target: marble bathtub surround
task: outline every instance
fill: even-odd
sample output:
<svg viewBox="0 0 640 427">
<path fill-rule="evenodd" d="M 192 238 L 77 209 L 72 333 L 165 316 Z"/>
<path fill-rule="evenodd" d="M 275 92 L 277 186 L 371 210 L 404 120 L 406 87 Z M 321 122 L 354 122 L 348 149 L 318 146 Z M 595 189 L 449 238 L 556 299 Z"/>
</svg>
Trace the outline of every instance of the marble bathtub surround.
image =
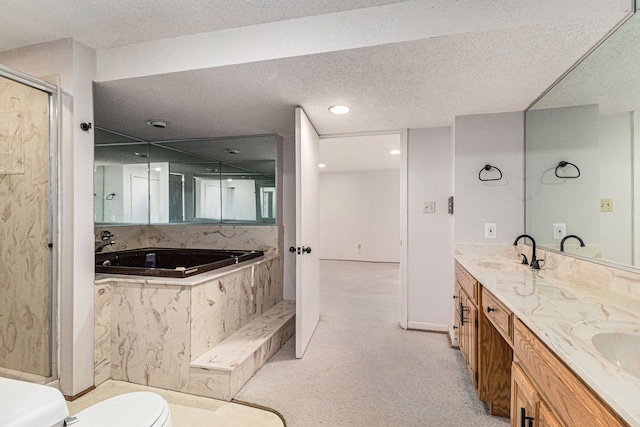
<svg viewBox="0 0 640 427">
<path fill-rule="evenodd" d="M 219 344 L 196 359 L 191 364 L 191 374 L 190 393 L 213 397 L 224 400 L 230 400 L 247 382 L 288 340 L 295 332 L 295 301 L 282 301 Z"/>
<path fill-rule="evenodd" d="M 0 271 L 0 368 L 7 370 L 11 377 L 20 377 L 21 373 L 40 381 L 50 376 L 50 337 L 49 264 L 50 250 L 47 246 L 49 242 L 49 118 L 48 94 L 0 76 L 0 257 L 2 264 Z"/>
<path fill-rule="evenodd" d="M 96 241 L 100 240 L 100 235 L 103 230 L 108 230 L 116 235 L 116 244 L 103 248 L 103 252 L 149 247 L 169 247 L 207 249 L 261 250 L 270 255 L 282 254 L 283 226 L 242 226 L 199 224 L 180 225 L 176 224 L 163 225 L 102 226 L 94 228 Z"/>
<path fill-rule="evenodd" d="M 568 366 L 627 422 L 633 426 L 640 426 L 640 379 L 610 362 L 597 350 L 591 341 L 591 337 L 605 328 L 608 322 L 640 325 L 640 274 L 542 250 L 538 250 L 538 258 L 545 260 L 540 270 L 513 268 L 507 266 L 518 266 L 520 249 L 529 256 L 531 248 L 527 246 L 516 248 L 506 245 L 501 249 L 496 245 L 457 244 L 455 257 L 465 269 L 486 287 L 524 323 Z"/>
<path fill-rule="evenodd" d="M 190 370 L 191 362 L 249 324 L 258 320 L 282 300 L 283 257 L 271 255 L 233 266 L 182 279 L 135 276 L 115 276 L 97 275 L 95 291 L 96 322 L 95 383 L 99 384 L 108 379 L 119 380 L 184 392 L 218 397 L 203 393 L 201 388 L 194 390 L 192 377 L 198 373 Z"/>
</svg>

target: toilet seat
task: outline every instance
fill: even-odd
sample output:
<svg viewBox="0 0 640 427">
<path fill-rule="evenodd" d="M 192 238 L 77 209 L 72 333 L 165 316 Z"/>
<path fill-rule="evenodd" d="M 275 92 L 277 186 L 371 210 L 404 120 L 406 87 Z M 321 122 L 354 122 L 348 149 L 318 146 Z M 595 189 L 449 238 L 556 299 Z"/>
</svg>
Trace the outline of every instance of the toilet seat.
<svg viewBox="0 0 640 427">
<path fill-rule="evenodd" d="M 149 392 L 132 392 L 107 399 L 75 414 L 78 422 L 72 426 L 79 427 L 116 427 L 171 427 L 172 425 L 168 403 L 159 395 Z"/>
</svg>

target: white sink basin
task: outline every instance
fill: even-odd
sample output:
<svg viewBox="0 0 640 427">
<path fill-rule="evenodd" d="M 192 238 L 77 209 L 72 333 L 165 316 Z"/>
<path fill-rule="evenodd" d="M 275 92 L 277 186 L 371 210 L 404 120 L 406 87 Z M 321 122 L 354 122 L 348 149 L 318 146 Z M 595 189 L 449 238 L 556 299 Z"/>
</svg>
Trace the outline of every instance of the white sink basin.
<svg viewBox="0 0 640 427">
<path fill-rule="evenodd" d="M 612 363 L 640 379 L 640 334 L 615 332 L 601 332 L 593 335 L 591 340 L 596 350 Z"/>
<path fill-rule="evenodd" d="M 630 374 L 640 379 L 640 323 L 623 321 L 607 320 L 589 321 L 579 323 L 573 326 L 571 330 L 572 334 L 576 337 L 591 344 L 597 352 L 606 360 Z"/>
</svg>

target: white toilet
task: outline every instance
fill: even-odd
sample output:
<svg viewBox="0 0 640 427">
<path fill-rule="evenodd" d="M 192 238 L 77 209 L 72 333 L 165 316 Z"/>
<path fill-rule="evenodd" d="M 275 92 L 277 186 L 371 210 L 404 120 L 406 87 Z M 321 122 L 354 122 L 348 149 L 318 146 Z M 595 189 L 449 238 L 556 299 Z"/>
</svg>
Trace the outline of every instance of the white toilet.
<svg viewBox="0 0 640 427">
<path fill-rule="evenodd" d="M 60 427 L 64 426 L 89 427 L 172 427 L 172 422 L 168 403 L 159 395 L 149 392 L 134 392 L 116 396 L 96 404 L 78 413 L 73 417 L 69 417 L 66 403 L 60 391 L 52 387 L 4 378 L 0 378 L 0 426 L 7 427 Z"/>
</svg>

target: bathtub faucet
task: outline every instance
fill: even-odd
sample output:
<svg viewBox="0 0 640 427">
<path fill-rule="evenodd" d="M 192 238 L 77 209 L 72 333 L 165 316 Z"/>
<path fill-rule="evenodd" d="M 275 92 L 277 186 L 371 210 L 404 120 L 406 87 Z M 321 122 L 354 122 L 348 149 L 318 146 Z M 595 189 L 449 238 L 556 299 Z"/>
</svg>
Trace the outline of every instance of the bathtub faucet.
<svg viewBox="0 0 640 427">
<path fill-rule="evenodd" d="M 101 241 L 96 241 L 95 244 L 95 252 L 97 253 L 102 251 L 104 247 L 111 245 L 114 245 L 116 242 L 115 238 L 116 236 L 109 231 L 108 230 L 104 230 L 101 234 Z"/>
</svg>

